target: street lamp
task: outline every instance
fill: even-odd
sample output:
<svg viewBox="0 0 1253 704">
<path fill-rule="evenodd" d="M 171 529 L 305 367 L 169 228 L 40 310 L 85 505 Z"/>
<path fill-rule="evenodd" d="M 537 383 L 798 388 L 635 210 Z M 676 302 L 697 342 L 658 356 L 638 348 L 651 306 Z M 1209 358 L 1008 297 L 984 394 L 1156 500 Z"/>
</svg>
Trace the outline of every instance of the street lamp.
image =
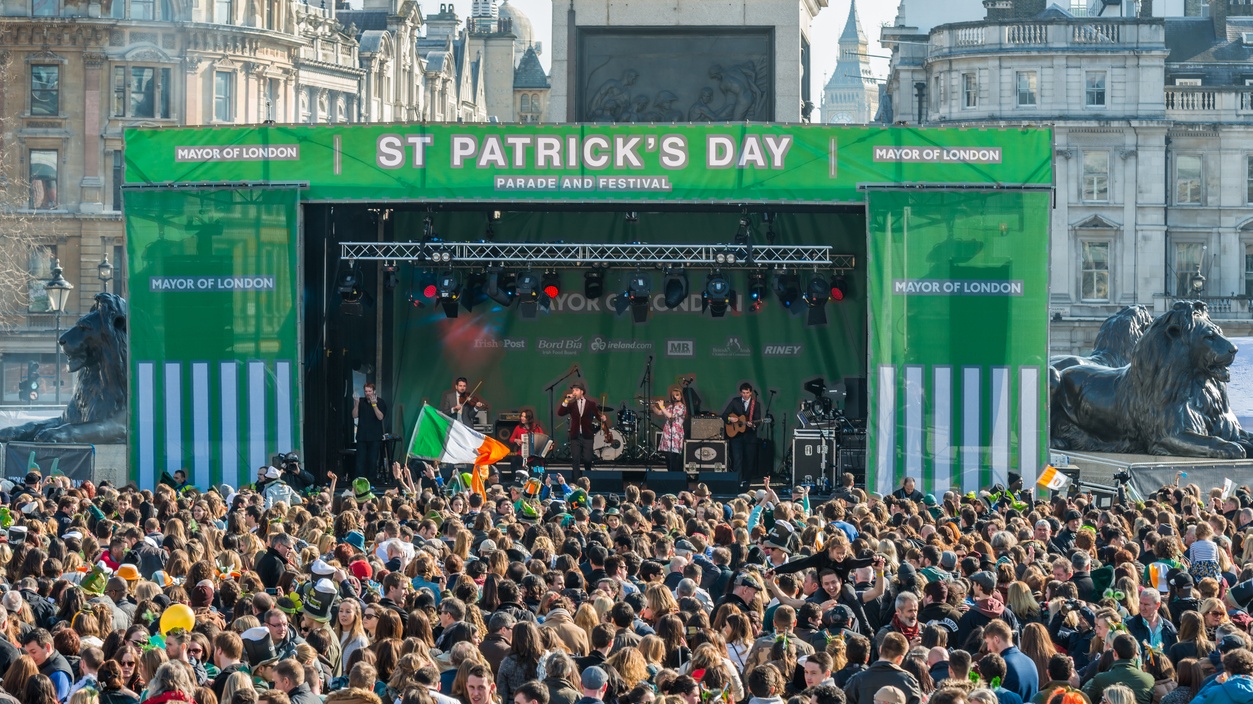
<svg viewBox="0 0 1253 704">
<path fill-rule="evenodd" d="M 108 292 L 109 287 L 108 284 L 113 277 L 113 266 L 109 261 L 107 253 L 98 265 L 98 277 L 102 284 L 102 290 Z"/>
<path fill-rule="evenodd" d="M 63 277 L 63 271 L 59 263 L 59 259 L 54 258 L 51 274 L 51 279 L 45 284 L 50 308 L 55 312 L 55 325 L 56 401 L 59 406 L 61 399 L 61 364 L 60 360 L 61 346 L 59 341 L 61 316 L 72 290 L 74 286 Z"/>
<path fill-rule="evenodd" d="M 1193 293 L 1199 295 L 1204 288 L 1206 281 L 1206 277 L 1201 273 L 1199 263 L 1196 272 L 1191 276 L 1190 283 Z"/>
</svg>

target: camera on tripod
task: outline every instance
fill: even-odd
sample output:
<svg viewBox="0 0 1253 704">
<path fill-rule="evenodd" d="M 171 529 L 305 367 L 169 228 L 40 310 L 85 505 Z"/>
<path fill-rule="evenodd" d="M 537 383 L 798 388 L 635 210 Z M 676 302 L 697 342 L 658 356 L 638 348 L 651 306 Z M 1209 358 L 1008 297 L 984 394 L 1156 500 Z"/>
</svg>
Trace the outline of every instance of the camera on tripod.
<svg viewBox="0 0 1253 704">
<path fill-rule="evenodd" d="M 848 422 L 841 406 L 847 394 L 843 388 L 828 388 L 823 377 L 818 377 L 804 382 L 803 389 L 812 395 L 813 399 L 802 400 L 796 417 L 802 428 L 806 428 L 812 425 L 841 426 Z"/>
</svg>

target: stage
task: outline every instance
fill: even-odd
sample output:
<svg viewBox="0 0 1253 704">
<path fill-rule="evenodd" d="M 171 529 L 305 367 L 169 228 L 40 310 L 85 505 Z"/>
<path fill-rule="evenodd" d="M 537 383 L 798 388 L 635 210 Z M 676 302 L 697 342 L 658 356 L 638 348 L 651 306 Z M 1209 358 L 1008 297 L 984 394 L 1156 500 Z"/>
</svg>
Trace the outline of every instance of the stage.
<svg viewBox="0 0 1253 704">
<path fill-rule="evenodd" d="M 1152 455 L 1080 452 L 1052 450 L 1053 460 L 1060 469 L 1069 464 L 1078 470 L 1080 483 L 1111 487 L 1115 487 L 1117 483 L 1113 476 L 1126 470 L 1130 476 L 1129 484 L 1145 498 L 1159 490 L 1162 486 L 1174 484 L 1177 472 L 1183 471 L 1187 476 L 1179 480 L 1180 485 L 1197 484 L 1204 493 L 1215 487 L 1222 488 L 1226 479 L 1232 479 L 1239 483 L 1244 481 L 1241 477 L 1253 476 L 1253 459 L 1233 460 L 1220 460 L 1205 458 L 1171 457 Z"/>
</svg>

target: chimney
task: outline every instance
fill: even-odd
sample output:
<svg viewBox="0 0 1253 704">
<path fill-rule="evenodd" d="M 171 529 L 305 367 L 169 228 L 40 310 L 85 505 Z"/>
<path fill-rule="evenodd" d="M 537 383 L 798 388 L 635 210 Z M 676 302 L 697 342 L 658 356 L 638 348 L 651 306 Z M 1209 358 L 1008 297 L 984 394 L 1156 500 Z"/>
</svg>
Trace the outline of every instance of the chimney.
<svg viewBox="0 0 1253 704">
<path fill-rule="evenodd" d="M 1139 6 L 1138 17 L 1143 18 L 1153 18 L 1153 0 L 1139 0 Z"/>
<path fill-rule="evenodd" d="M 983 0 L 983 4 L 987 13 L 987 20 L 993 22 L 1008 21 L 1035 18 L 1046 10 L 1048 0 Z"/>
<path fill-rule="evenodd" d="M 1228 0 L 1209 0 L 1212 20 L 1216 37 L 1221 39 L 1226 38 L 1227 32 Z"/>
<path fill-rule="evenodd" d="M 449 36 L 456 37 L 459 21 L 453 3 L 441 3 L 439 13 L 431 15 L 425 18 L 426 30 L 426 36 L 430 39 L 442 39 Z"/>
</svg>

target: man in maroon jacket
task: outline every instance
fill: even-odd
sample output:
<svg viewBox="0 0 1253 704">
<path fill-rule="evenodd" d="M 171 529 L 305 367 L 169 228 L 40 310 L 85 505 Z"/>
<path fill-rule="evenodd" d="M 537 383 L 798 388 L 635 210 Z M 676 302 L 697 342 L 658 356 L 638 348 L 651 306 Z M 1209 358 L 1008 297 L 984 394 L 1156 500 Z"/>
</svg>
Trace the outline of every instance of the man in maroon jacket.
<svg viewBox="0 0 1253 704">
<path fill-rule="evenodd" d="M 581 476 L 580 465 L 587 470 L 592 470 L 595 433 L 591 420 L 597 419 L 603 424 L 607 422 L 606 417 L 593 399 L 586 397 L 586 387 L 582 381 L 577 381 L 572 384 L 568 393 L 557 411 L 557 416 L 570 416 L 570 448 L 574 475 L 576 479 Z"/>
</svg>

